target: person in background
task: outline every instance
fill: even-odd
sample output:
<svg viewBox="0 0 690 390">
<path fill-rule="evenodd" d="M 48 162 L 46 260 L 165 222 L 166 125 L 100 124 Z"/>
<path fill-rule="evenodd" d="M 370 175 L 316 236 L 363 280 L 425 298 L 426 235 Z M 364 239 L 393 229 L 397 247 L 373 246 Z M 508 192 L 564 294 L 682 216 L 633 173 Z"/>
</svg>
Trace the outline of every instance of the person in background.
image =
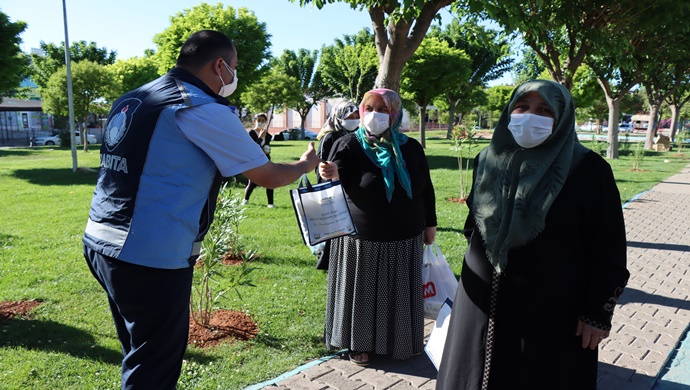
<svg viewBox="0 0 690 390">
<path fill-rule="evenodd" d="M 289 184 L 316 167 L 319 161 L 311 142 L 299 160 L 293 163 L 277 164 L 270 162 L 262 150 L 250 137 L 226 98 L 232 94 L 238 83 L 237 72 L 238 54 L 232 41 L 222 33 L 203 29 L 191 35 L 182 46 L 175 67 L 162 77 L 125 94 L 115 101 L 109 114 L 101 150 L 101 164 L 83 240 L 85 258 L 92 273 L 106 293 L 123 353 L 121 377 L 123 389 L 174 389 L 179 377 L 188 337 L 193 268 L 206 232 L 211 223 L 222 178 L 242 174 L 264 187 L 273 188 Z"/>
<path fill-rule="evenodd" d="M 322 160 L 327 158 L 334 143 L 341 137 L 358 129 L 360 125 L 360 117 L 358 107 L 352 102 L 348 100 L 343 100 L 335 106 L 317 137 L 319 141 L 317 149 L 317 154 Z M 330 247 L 330 241 L 325 241 L 317 254 L 318 258 L 316 268 L 324 270 L 328 269 L 328 262 Z M 316 171 L 317 178 L 317 182 L 321 183 L 325 180 L 318 174 L 318 167 Z"/>
<path fill-rule="evenodd" d="M 268 116 L 264 113 L 259 113 L 254 116 L 254 128 L 248 132 L 249 136 L 259 145 L 269 160 L 270 160 L 270 144 L 272 137 L 268 131 Z M 242 203 L 244 205 L 248 204 L 250 196 L 257 186 L 255 182 L 249 180 L 244 192 L 244 199 Z M 274 208 L 274 190 L 271 188 L 266 188 L 266 192 L 268 205 L 267 208 Z"/>
<path fill-rule="evenodd" d="M 333 144 L 326 162 L 319 164 L 319 175 L 325 179 L 341 180 L 358 234 L 331 239 L 328 276 L 325 340 L 328 349 L 346 348 L 350 350 L 350 360 L 356 365 L 367 365 L 371 354 L 389 355 L 394 359 L 406 359 L 423 351 L 424 319 L 422 280 L 423 245 L 434 242 L 436 231 L 435 195 L 425 154 L 420 144 L 399 131 L 402 118 L 402 104 L 398 93 L 388 89 L 374 89 L 365 94 L 359 108 L 361 125 L 357 131 L 343 136 Z"/>
<path fill-rule="evenodd" d="M 596 388 L 599 343 L 609 335 L 614 307 L 627 282 L 625 230 L 620 197 L 610 166 L 603 158 L 580 144 L 575 131 L 575 106 L 570 92 L 559 83 L 543 80 L 524 82 L 515 89 L 496 127 L 489 145 L 475 159 L 474 183 L 468 200 L 469 213 L 465 225 L 465 234 L 469 241 L 463 264 L 437 380 L 437 389 L 450 390 L 557 389 L 584 390 Z"/>
</svg>

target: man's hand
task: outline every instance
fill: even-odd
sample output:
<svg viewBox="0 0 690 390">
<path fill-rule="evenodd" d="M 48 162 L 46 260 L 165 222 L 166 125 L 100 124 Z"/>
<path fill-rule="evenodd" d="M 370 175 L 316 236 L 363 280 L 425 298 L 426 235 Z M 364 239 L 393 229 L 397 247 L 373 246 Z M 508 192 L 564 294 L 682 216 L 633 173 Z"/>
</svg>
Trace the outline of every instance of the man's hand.
<svg viewBox="0 0 690 390">
<path fill-rule="evenodd" d="M 300 162 L 304 162 L 305 168 L 304 173 L 307 173 L 315 170 L 315 169 L 321 160 L 316 154 L 314 147 L 314 142 L 310 142 L 306 150 L 300 158 Z"/>
</svg>

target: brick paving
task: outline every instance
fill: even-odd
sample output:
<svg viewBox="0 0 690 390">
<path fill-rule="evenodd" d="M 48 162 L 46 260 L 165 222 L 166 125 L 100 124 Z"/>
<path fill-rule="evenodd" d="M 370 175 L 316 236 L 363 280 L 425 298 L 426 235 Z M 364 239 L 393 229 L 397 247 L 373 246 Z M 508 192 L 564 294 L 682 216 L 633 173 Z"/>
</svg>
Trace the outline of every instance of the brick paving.
<svg viewBox="0 0 690 390">
<path fill-rule="evenodd" d="M 631 276 L 625 291 L 620 297 L 614 316 L 611 337 L 603 342 L 600 349 L 599 390 L 648 390 L 652 389 L 657 377 L 690 324 L 690 167 L 686 167 L 680 174 L 674 175 L 626 205 L 624 212 L 628 245 L 628 266 Z"/>
<path fill-rule="evenodd" d="M 690 165 L 680 173 L 669 178 L 627 204 L 624 209 L 628 246 L 628 265 L 631 275 L 628 285 L 618 302 L 610 337 L 600 344 L 598 390 L 652 390 L 657 377 L 690 324 Z M 328 389 L 395 390 L 419 389 L 430 390 L 435 388 L 436 370 L 424 353 L 405 361 L 399 361 L 372 355 L 369 367 L 359 367 L 350 363 L 345 355 L 338 355 L 286 377 L 282 376 L 257 387 L 266 390 L 324 390 Z M 434 323 L 429 320 L 426 324 L 427 337 Z"/>
</svg>

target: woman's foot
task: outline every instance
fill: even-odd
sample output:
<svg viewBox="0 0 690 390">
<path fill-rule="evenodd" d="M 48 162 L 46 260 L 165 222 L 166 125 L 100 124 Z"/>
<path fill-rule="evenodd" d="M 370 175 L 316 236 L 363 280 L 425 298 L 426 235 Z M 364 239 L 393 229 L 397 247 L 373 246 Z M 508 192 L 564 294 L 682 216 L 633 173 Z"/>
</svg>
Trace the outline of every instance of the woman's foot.
<svg viewBox="0 0 690 390">
<path fill-rule="evenodd" d="M 369 363 L 369 357 L 367 352 L 350 352 L 349 355 L 349 361 L 358 366 L 367 366 Z"/>
</svg>

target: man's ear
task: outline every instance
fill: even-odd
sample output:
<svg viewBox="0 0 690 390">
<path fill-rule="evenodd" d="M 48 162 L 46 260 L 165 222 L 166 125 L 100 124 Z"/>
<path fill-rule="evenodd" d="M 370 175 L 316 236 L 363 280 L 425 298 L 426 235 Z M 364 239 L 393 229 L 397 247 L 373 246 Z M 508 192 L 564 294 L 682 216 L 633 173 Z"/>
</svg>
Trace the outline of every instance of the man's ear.
<svg viewBox="0 0 690 390">
<path fill-rule="evenodd" d="M 220 57 L 215 60 L 211 62 L 212 72 L 217 76 L 222 75 L 223 59 Z"/>
</svg>

